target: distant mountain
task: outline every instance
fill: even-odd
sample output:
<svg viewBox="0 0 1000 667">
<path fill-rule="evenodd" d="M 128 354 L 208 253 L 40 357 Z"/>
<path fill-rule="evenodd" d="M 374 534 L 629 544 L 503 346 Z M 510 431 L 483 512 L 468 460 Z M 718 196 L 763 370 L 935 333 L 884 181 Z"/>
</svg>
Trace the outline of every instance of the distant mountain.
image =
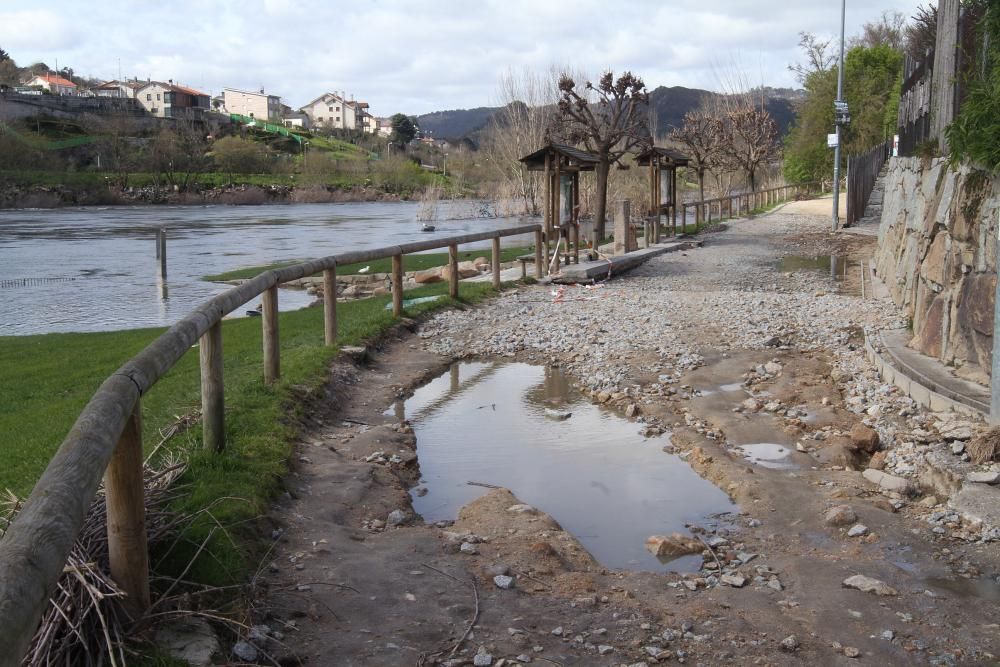
<svg viewBox="0 0 1000 667">
<path fill-rule="evenodd" d="M 458 139 L 471 135 L 486 126 L 491 117 L 500 107 L 478 107 L 480 108 L 439 111 L 417 116 L 417 123 L 421 131 L 425 134 L 429 132 L 431 137 L 445 139 Z"/>
<path fill-rule="evenodd" d="M 439 111 L 417 116 L 418 125 L 423 132 L 431 132 L 434 138 L 457 140 L 467 137 L 477 144 L 478 134 L 501 107 L 479 107 L 475 109 Z M 650 104 L 656 112 L 659 132 L 665 132 L 682 124 L 684 114 L 697 108 L 705 99 L 719 94 L 709 91 L 678 86 L 670 87 L 660 86 L 650 91 Z M 781 136 L 787 132 L 795 116 L 794 103 L 805 94 L 798 90 L 765 88 L 764 92 L 767 97 L 765 107 L 776 121 Z"/>
</svg>

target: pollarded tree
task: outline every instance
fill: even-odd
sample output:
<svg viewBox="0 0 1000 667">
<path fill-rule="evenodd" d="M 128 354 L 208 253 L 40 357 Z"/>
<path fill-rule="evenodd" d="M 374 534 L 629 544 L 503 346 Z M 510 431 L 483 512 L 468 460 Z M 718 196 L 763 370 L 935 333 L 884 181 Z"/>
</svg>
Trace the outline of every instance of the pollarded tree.
<svg viewBox="0 0 1000 667">
<path fill-rule="evenodd" d="M 596 193 L 594 231 L 599 240 L 605 237 L 605 228 L 608 178 L 611 165 L 619 161 L 624 154 L 639 146 L 651 144 L 648 123 L 648 95 L 643 80 L 627 71 L 616 79 L 609 70 L 601 76 L 597 85 L 587 81 L 583 95 L 578 91 L 574 79 L 564 73 L 560 78 L 558 86 L 560 93 L 557 122 L 553 135 L 574 144 L 582 144 L 588 151 L 597 155 L 599 160 L 596 170 Z"/>
<path fill-rule="evenodd" d="M 781 156 L 777 126 L 773 118 L 762 106 L 758 108 L 753 102 L 742 101 L 729 108 L 725 118 L 724 156 L 729 162 L 731 167 L 742 170 L 745 174 L 751 191 L 756 191 L 757 186 L 756 176 L 760 169 Z"/>
<path fill-rule="evenodd" d="M 673 129 L 668 136 L 669 140 L 681 145 L 690 159 L 689 168 L 693 170 L 697 176 L 701 202 L 705 199 L 704 185 L 706 172 L 718 165 L 723 155 L 725 135 L 725 123 L 719 115 L 706 107 L 686 113 L 683 118 L 682 127 Z"/>
</svg>

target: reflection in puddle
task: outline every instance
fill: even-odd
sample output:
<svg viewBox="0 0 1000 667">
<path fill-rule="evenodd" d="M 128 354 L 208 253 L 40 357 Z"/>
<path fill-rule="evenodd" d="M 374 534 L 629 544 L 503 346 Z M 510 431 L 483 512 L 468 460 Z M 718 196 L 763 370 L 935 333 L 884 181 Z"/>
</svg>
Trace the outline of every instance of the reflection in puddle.
<svg viewBox="0 0 1000 667">
<path fill-rule="evenodd" d="M 792 452 L 789 448 L 778 444 L 768 443 L 745 444 L 738 447 L 745 457 L 753 463 L 770 469 L 795 469 L 800 467 L 787 459 Z"/>
<path fill-rule="evenodd" d="M 832 255 L 820 256 L 808 256 L 788 255 L 780 259 L 778 263 L 778 271 L 785 273 L 804 271 L 829 274 L 833 278 L 842 278 L 853 264 L 848 262 L 847 258 Z"/>
<path fill-rule="evenodd" d="M 974 597 L 1000 604 L 1000 582 L 991 579 L 937 578 L 927 578 L 926 583 L 930 586 L 956 594 L 961 597 L 970 598 Z"/>
<path fill-rule="evenodd" d="M 698 569 L 701 556 L 690 556 L 662 564 L 644 548 L 649 535 L 686 532 L 684 523 L 704 521 L 709 515 L 737 509 L 722 491 L 696 474 L 681 458 L 662 452 L 663 440 L 643 440 L 635 424 L 593 404 L 571 389 L 566 377 L 557 369 L 518 363 L 456 363 L 444 374 L 386 412 L 413 423 L 425 496 L 413 496 L 413 506 L 428 522 L 455 518 L 459 508 L 484 493 L 484 488 L 467 484 L 472 481 L 507 487 L 521 500 L 550 514 L 607 567 L 653 571 Z M 547 417 L 546 408 L 573 413 L 562 422 Z"/>
</svg>

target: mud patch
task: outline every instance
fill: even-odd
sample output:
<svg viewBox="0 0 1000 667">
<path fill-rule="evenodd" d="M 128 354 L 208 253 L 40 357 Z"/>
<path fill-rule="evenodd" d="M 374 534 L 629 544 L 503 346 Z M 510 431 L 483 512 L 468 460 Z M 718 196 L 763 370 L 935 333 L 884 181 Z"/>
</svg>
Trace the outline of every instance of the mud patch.
<svg viewBox="0 0 1000 667">
<path fill-rule="evenodd" d="M 755 443 L 742 445 L 737 448 L 750 462 L 763 467 L 782 470 L 791 469 L 797 469 L 801 467 L 789 459 L 793 451 L 782 445 L 771 443 Z"/>
<path fill-rule="evenodd" d="M 685 532 L 685 523 L 702 523 L 711 515 L 737 510 L 725 493 L 698 475 L 680 458 L 662 451 L 666 439 L 645 439 L 638 434 L 638 425 L 592 403 L 573 390 L 560 370 L 521 363 L 480 362 L 454 364 L 448 372 L 416 391 L 409 400 L 395 404 L 390 413 L 410 421 L 416 433 L 421 479 L 412 492 L 414 509 L 427 521 L 456 518 L 459 508 L 482 495 L 489 484 L 509 489 L 521 500 L 551 515 L 607 567 L 648 571 L 691 571 L 701 566 L 700 555 L 662 563 L 644 549 L 649 535 Z M 549 416 L 553 410 L 571 415 L 567 420 L 554 420 Z"/>
</svg>

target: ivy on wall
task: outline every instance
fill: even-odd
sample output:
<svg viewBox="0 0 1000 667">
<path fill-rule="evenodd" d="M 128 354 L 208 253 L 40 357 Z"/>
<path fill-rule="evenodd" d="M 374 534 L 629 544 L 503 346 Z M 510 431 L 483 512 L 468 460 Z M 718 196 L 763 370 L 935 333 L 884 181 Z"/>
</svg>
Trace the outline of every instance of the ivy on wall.
<svg viewBox="0 0 1000 667">
<path fill-rule="evenodd" d="M 996 172 L 1000 171 L 1000 7 L 995 0 L 973 0 L 967 3 L 970 9 L 982 11 L 979 43 L 983 45 L 982 66 L 974 68 L 966 83 L 968 92 L 960 112 L 946 132 L 952 151 L 953 162 L 970 161 L 986 169 Z"/>
</svg>

